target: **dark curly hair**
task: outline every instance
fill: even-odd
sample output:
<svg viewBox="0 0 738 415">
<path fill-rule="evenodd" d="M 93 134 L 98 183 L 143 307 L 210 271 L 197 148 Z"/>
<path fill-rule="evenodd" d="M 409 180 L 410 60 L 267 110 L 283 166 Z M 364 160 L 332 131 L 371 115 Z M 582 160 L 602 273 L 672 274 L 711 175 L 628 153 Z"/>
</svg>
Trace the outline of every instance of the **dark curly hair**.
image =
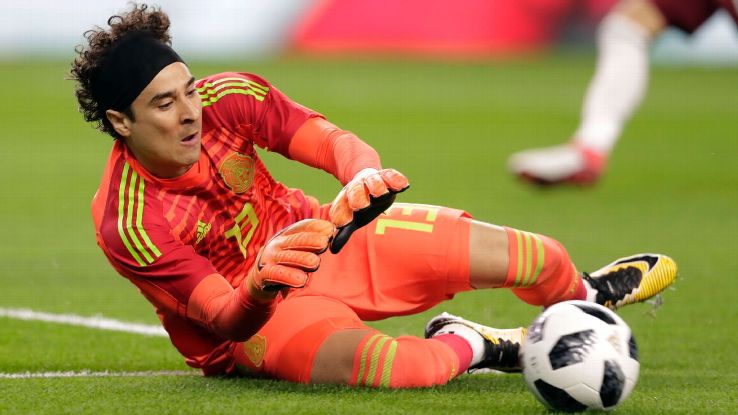
<svg viewBox="0 0 738 415">
<path fill-rule="evenodd" d="M 150 7 L 145 4 L 131 3 L 131 9 L 118 15 L 111 16 L 108 20 L 109 30 L 105 30 L 99 27 L 86 31 L 83 36 L 87 39 L 87 47 L 79 44 L 75 49 L 77 56 L 71 66 L 71 79 L 77 82 L 75 92 L 79 105 L 79 109 L 86 121 L 95 123 L 97 129 L 108 134 L 117 139 L 119 136 L 106 116 L 106 108 L 102 108 L 92 95 L 92 83 L 95 78 L 111 47 L 117 40 L 132 32 L 141 31 L 151 33 L 154 37 L 167 45 L 171 45 L 171 38 L 169 33 L 170 21 L 168 16 L 157 7 Z M 134 115 L 130 106 L 123 111 L 129 118 L 134 119 Z"/>
</svg>

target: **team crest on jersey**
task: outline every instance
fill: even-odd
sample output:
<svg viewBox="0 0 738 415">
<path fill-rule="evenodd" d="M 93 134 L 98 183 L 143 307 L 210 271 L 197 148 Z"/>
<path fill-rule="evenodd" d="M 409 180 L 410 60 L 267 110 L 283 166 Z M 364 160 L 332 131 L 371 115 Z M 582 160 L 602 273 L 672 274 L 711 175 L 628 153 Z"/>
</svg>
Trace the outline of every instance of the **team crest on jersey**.
<svg viewBox="0 0 738 415">
<path fill-rule="evenodd" d="M 253 181 L 255 172 L 254 165 L 254 161 L 251 157 L 235 152 L 233 152 L 224 158 L 219 167 L 219 173 L 228 187 L 235 193 L 243 193 L 248 189 Z"/>
<path fill-rule="evenodd" d="M 243 344 L 243 350 L 247 357 L 257 368 L 261 366 L 263 362 L 266 346 L 266 338 L 258 334 L 253 336 Z"/>
</svg>

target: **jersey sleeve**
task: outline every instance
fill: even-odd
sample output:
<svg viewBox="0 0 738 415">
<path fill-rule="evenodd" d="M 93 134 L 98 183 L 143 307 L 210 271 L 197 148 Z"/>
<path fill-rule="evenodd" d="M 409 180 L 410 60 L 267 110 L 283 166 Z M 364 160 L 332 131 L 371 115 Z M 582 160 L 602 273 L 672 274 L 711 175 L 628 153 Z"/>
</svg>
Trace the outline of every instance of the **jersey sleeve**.
<svg viewBox="0 0 738 415">
<path fill-rule="evenodd" d="M 146 183 L 142 177 L 135 174 L 126 164 L 120 170 L 105 203 L 104 214 L 97 230 L 98 243 L 115 269 L 124 276 L 130 279 L 157 308 L 184 316 L 190 295 L 199 282 L 209 275 L 217 272 L 209 260 L 195 252 L 194 248 L 175 239 L 170 232 L 169 224 L 164 217 L 161 203 L 156 197 L 156 186 Z"/>
<path fill-rule="evenodd" d="M 291 140 L 295 133 L 309 118 L 323 116 L 293 101 L 273 85 L 259 76 L 247 73 L 227 72 L 211 76 L 197 82 L 197 90 L 202 100 L 203 112 L 203 123 L 213 127 L 224 127 L 236 132 L 263 148 L 288 156 L 288 148 Z"/>
</svg>

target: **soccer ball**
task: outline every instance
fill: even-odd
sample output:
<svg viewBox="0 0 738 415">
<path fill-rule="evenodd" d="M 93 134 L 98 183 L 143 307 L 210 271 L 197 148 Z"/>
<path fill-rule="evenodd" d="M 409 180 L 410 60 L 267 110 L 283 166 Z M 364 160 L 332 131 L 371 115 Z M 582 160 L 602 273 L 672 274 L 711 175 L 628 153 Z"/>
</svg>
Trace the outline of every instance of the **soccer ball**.
<svg viewBox="0 0 738 415">
<path fill-rule="evenodd" d="M 614 312 L 598 304 L 582 301 L 567 301 L 550 306 L 534 320 L 520 349 L 520 357 L 523 367 L 524 378 L 530 390 L 548 408 L 556 411 L 577 412 L 589 409 L 613 409 L 628 397 L 636 384 L 639 373 L 639 362 L 637 347 L 629 326 Z"/>
</svg>

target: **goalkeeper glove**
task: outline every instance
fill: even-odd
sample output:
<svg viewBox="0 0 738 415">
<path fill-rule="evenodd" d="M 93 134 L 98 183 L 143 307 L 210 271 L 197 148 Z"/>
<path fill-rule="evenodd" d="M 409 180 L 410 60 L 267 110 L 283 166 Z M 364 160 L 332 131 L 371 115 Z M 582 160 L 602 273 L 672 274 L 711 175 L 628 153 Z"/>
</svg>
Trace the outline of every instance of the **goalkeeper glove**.
<svg viewBox="0 0 738 415">
<path fill-rule="evenodd" d="M 289 287 L 299 288 L 304 286 L 308 281 L 309 273 L 317 270 L 320 263 L 319 254 L 325 251 L 335 231 L 334 225 L 330 222 L 318 219 L 304 219 L 285 228 L 273 236 L 260 251 L 255 263 L 249 272 L 246 282 L 249 294 L 259 300 L 267 301 L 275 298 L 279 290 Z"/>
<path fill-rule="evenodd" d="M 338 253 L 354 231 L 369 223 L 381 213 L 390 207 L 394 201 L 396 193 L 406 190 L 409 186 L 408 179 L 395 169 L 386 169 L 378 170 L 371 168 L 360 170 L 342 189 L 332 203 L 329 213 L 330 220 L 337 226 L 338 232 L 330 246 L 332 254 Z"/>
</svg>

